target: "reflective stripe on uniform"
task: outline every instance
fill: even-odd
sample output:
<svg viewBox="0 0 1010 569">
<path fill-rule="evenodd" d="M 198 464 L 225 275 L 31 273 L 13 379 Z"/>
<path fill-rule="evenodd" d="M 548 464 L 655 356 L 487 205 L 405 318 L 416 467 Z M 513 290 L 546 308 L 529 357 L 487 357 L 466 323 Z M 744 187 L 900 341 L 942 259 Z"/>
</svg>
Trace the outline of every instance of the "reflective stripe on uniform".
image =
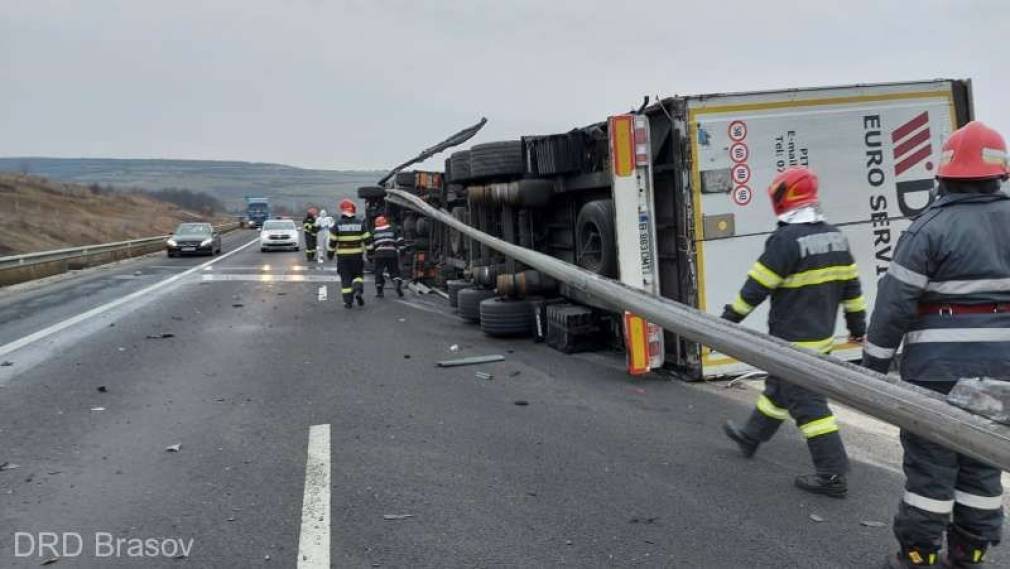
<svg viewBox="0 0 1010 569">
<path fill-rule="evenodd" d="M 929 281 L 928 277 L 913 271 L 893 261 L 888 270 L 887 274 L 904 283 L 919 289 L 925 288 Z"/>
<path fill-rule="evenodd" d="M 830 337 L 822 340 L 808 341 L 794 341 L 790 343 L 799 348 L 814 351 L 820 353 L 830 352 L 834 344 L 834 337 Z"/>
<path fill-rule="evenodd" d="M 342 287 L 340 291 L 344 294 L 348 294 L 353 293 L 354 290 L 353 287 Z"/>
<path fill-rule="evenodd" d="M 335 240 L 339 242 L 349 242 L 360 241 L 364 238 L 359 235 L 336 235 Z"/>
<path fill-rule="evenodd" d="M 364 248 L 358 247 L 356 248 L 339 248 L 335 249 L 338 255 L 361 254 Z M 332 247 L 330 250 L 333 251 Z"/>
<path fill-rule="evenodd" d="M 788 410 L 778 406 L 766 396 L 762 394 L 758 399 L 756 405 L 758 410 L 765 415 L 771 418 L 779 420 L 786 420 L 789 416 Z"/>
<path fill-rule="evenodd" d="M 878 359 L 889 359 L 893 357 L 898 349 L 894 348 L 885 348 L 874 344 L 868 341 L 864 341 L 863 349 L 866 354 Z"/>
<path fill-rule="evenodd" d="M 976 279 L 974 280 L 964 280 L 936 281 L 928 283 L 925 287 L 927 291 L 953 295 L 962 294 L 968 294 L 984 292 L 1005 292 L 1010 291 L 1010 279 Z"/>
<path fill-rule="evenodd" d="M 919 330 L 906 333 L 905 340 L 906 344 L 923 343 L 946 343 L 969 342 L 1010 342 L 1010 328 L 935 328 L 931 329 Z"/>
<path fill-rule="evenodd" d="M 731 308 L 737 313 L 743 316 L 750 314 L 754 309 L 754 307 L 745 301 L 740 294 L 738 294 L 731 305 Z"/>
<path fill-rule="evenodd" d="M 835 415 L 826 417 L 809 422 L 799 426 L 799 427 L 805 438 L 809 439 L 828 434 L 838 432 L 839 429 Z"/>
<path fill-rule="evenodd" d="M 786 277 L 780 285 L 784 288 L 798 288 L 817 285 L 832 282 L 852 280 L 858 278 L 858 271 L 855 264 L 843 265 L 832 266 L 795 273 Z"/>
<path fill-rule="evenodd" d="M 1000 510 L 1003 506 L 1003 501 L 1002 496 L 980 496 L 959 490 L 955 490 L 955 502 L 961 505 L 980 510 Z"/>
<path fill-rule="evenodd" d="M 768 289 L 775 289 L 782 283 L 783 278 L 760 262 L 756 262 L 747 275 Z"/>
<path fill-rule="evenodd" d="M 867 304 L 864 296 L 861 295 L 855 298 L 843 301 L 843 307 L 846 312 L 856 312 L 865 311 L 867 308 Z"/>
<path fill-rule="evenodd" d="M 937 514 L 952 514 L 954 506 L 954 500 L 939 500 L 926 497 L 912 492 L 906 491 L 902 500 L 907 504 L 918 509 Z"/>
<path fill-rule="evenodd" d="M 364 281 L 365 280 L 361 277 L 355 277 L 352 281 L 352 283 L 363 283 Z"/>
</svg>

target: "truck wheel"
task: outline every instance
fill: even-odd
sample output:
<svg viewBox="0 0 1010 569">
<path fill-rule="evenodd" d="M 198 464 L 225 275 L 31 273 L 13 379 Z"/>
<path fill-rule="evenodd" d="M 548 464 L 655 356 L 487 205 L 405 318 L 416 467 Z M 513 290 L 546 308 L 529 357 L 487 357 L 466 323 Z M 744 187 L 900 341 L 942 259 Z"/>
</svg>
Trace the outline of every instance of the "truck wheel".
<svg viewBox="0 0 1010 569">
<path fill-rule="evenodd" d="M 462 233 L 455 229 L 450 229 L 449 244 L 452 255 L 461 256 L 465 254 L 466 239 Z M 466 207 L 462 206 L 452 207 L 451 214 L 453 218 L 462 222 L 465 224 L 468 223 L 468 211 Z"/>
<path fill-rule="evenodd" d="M 532 303 L 528 300 L 517 300 L 497 298 L 490 298 L 480 302 L 480 318 L 482 331 L 486 334 L 493 337 L 512 337 L 533 335 L 534 317 Z"/>
<path fill-rule="evenodd" d="M 472 179 L 505 178 L 521 177 L 525 172 L 523 156 L 523 147 L 521 139 L 480 144 L 472 147 L 470 151 L 470 175 Z"/>
<path fill-rule="evenodd" d="M 404 218 L 402 222 L 402 228 L 403 234 L 405 239 L 411 239 L 415 238 L 417 234 L 416 229 L 417 217 L 413 215 L 409 215 Z"/>
<path fill-rule="evenodd" d="M 450 181 L 457 183 L 467 182 L 471 176 L 470 162 L 471 156 L 470 151 L 462 151 L 451 154 L 449 158 L 451 176 Z"/>
<path fill-rule="evenodd" d="M 494 291 L 490 289 L 464 288 L 457 293 L 457 307 L 460 317 L 466 321 L 476 323 L 480 321 L 481 315 L 480 302 L 486 299 L 494 297 Z"/>
<path fill-rule="evenodd" d="M 583 205 L 578 214 L 576 222 L 577 252 L 577 264 L 597 274 L 613 278 L 617 276 L 618 272 L 617 250 L 615 232 L 615 213 L 613 201 L 609 199 L 599 199 L 590 201 Z"/>
<path fill-rule="evenodd" d="M 416 177 L 414 171 L 409 171 L 405 172 L 398 172 L 395 176 L 395 182 L 397 186 L 405 188 L 415 188 L 416 184 Z"/>
<path fill-rule="evenodd" d="M 458 292 L 472 285 L 469 281 L 461 279 L 455 279 L 446 281 L 447 290 L 449 298 L 449 305 L 454 308 L 458 306 Z"/>
<path fill-rule="evenodd" d="M 380 186 L 363 186 L 358 188 L 357 193 L 358 197 L 362 199 L 380 199 L 386 197 L 386 189 Z"/>
</svg>

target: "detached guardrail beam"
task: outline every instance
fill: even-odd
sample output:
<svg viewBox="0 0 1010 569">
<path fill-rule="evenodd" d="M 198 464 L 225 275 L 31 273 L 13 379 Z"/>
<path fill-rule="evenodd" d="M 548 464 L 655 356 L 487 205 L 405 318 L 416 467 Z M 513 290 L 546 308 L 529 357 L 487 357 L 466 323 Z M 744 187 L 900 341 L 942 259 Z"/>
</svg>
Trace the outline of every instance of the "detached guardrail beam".
<svg viewBox="0 0 1010 569">
<path fill-rule="evenodd" d="M 797 385 L 801 386 L 952 449 L 1010 471 L 1010 428 L 950 405 L 938 394 L 838 360 L 797 349 L 782 340 L 733 324 L 671 300 L 651 295 L 547 255 L 505 242 L 458 221 L 446 212 L 436 209 L 415 196 L 399 190 L 387 190 L 387 200 L 431 217 L 500 252 L 561 281 L 581 292 L 598 298 L 610 305 L 624 309 L 655 323 L 670 331 L 717 350 Z"/>
</svg>

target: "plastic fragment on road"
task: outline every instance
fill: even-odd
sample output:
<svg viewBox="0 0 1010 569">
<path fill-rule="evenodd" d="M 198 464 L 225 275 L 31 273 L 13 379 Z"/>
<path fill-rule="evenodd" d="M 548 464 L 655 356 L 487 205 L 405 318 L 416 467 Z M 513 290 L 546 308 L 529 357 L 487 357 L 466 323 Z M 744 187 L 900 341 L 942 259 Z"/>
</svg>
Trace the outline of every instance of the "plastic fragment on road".
<svg viewBox="0 0 1010 569">
<path fill-rule="evenodd" d="M 386 514 L 382 516 L 384 520 L 395 521 L 407 519 L 415 517 L 411 514 Z"/>
<path fill-rule="evenodd" d="M 15 362 L 11 361 L 2 361 L 4 362 L 0 363 L 0 367 L 6 367 L 13 366 Z"/>
<path fill-rule="evenodd" d="M 883 522 L 877 521 L 871 521 L 865 520 L 860 522 L 861 525 L 865 527 L 875 528 L 879 528 L 884 527 L 888 525 Z"/>
<path fill-rule="evenodd" d="M 162 333 L 160 334 L 155 334 L 147 335 L 145 339 L 166 339 L 175 337 L 175 333 Z"/>
<path fill-rule="evenodd" d="M 818 523 L 824 522 L 825 520 L 823 517 L 817 514 L 813 513 L 809 517 L 813 522 Z"/>
<path fill-rule="evenodd" d="M 454 344 L 450 346 L 449 351 L 452 352 L 458 352 L 459 350 L 459 346 L 458 344 Z"/>
<path fill-rule="evenodd" d="M 54 564 L 60 560 L 61 558 L 58 556 L 48 558 L 41 563 L 42 566 L 46 566 Z"/>
<path fill-rule="evenodd" d="M 181 448 L 181 443 L 176 443 L 165 448 L 166 453 L 167 452 L 179 452 Z"/>
<path fill-rule="evenodd" d="M 437 367 L 453 367 L 496 362 L 505 360 L 505 356 L 501 355 L 487 355 L 485 356 L 477 356 L 452 360 L 445 360 L 437 362 Z"/>
<path fill-rule="evenodd" d="M 13 470 L 20 468 L 20 465 L 15 464 L 8 462 L 0 463 L 0 472 L 6 471 Z"/>
<path fill-rule="evenodd" d="M 515 402 L 514 400 L 514 405 L 519 406 L 528 406 L 529 402 L 525 400 L 516 400 Z"/>
<path fill-rule="evenodd" d="M 955 406 L 1005 425 L 1010 425 L 1010 381 L 1006 381 L 986 377 L 982 378 L 961 378 L 946 398 L 947 402 Z"/>
<path fill-rule="evenodd" d="M 479 379 L 487 380 L 491 380 L 493 379 L 493 375 L 489 373 L 485 372 L 476 372 L 475 376 Z"/>
<path fill-rule="evenodd" d="M 107 386 L 101 385 L 96 388 L 97 391 L 102 393 L 106 393 L 108 390 Z"/>
<path fill-rule="evenodd" d="M 90 410 L 93 412 L 99 412 L 104 411 L 107 409 L 104 407 L 92 407 Z"/>
</svg>

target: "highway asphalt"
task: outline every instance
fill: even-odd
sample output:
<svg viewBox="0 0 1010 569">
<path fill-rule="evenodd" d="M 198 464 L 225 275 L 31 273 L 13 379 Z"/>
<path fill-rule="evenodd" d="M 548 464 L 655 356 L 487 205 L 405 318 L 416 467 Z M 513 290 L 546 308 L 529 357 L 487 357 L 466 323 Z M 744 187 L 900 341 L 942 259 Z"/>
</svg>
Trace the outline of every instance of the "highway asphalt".
<svg viewBox="0 0 1010 569">
<path fill-rule="evenodd" d="M 251 231 L 226 235 L 224 256 L 215 259 L 150 257 L 0 291 L 0 363 L 0 427 L 0 489 L 0 568 L 36 567 L 60 553 L 52 567 L 111 568 L 207 567 L 362 568 L 621 567 L 827 569 L 876 567 L 893 546 L 889 524 L 901 492 L 900 459 L 893 430 L 850 412 L 842 415 L 844 435 L 855 460 L 848 500 L 809 496 L 792 487 L 792 477 L 810 469 L 805 447 L 795 428 L 788 427 L 753 460 L 743 460 L 720 433 L 723 418 L 745 418 L 756 392 L 653 378 L 629 380 L 618 353 L 565 355 L 528 340 L 494 340 L 458 320 L 439 296 L 374 299 L 370 279 L 365 308 L 342 309 L 334 267 L 308 265 L 300 253 L 260 253 Z M 472 367 L 436 368 L 436 360 L 501 353 L 505 362 Z M 1007 567 L 1010 554 L 997 548 L 991 566 Z M 58 547 L 39 551 L 49 532 L 62 539 Z"/>
</svg>

